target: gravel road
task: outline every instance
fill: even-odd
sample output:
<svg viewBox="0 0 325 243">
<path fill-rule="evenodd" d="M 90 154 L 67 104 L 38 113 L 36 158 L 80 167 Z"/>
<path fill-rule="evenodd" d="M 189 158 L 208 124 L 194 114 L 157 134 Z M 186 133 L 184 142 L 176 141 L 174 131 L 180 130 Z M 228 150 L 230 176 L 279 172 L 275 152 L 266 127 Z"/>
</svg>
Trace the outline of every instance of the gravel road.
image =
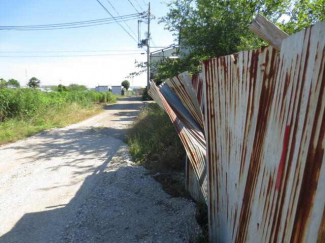
<svg viewBox="0 0 325 243">
<path fill-rule="evenodd" d="M 79 123 L 60 129 L 53 129 L 15 143 L 0 147 L 0 242 L 25 242 L 29 243 L 68 242 L 186 242 L 200 231 L 194 216 L 194 204 L 186 199 L 180 198 L 172 198 L 163 191 L 161 187 L 147 172 L 143 167 L 134 164 L 131 160 L 127 146 L 123 141 L 127 129 L 143 105 L 139 99 L 133 98 L 119 100 L 118 104 L 109 106 L 101 114 Z"/>
</svg>

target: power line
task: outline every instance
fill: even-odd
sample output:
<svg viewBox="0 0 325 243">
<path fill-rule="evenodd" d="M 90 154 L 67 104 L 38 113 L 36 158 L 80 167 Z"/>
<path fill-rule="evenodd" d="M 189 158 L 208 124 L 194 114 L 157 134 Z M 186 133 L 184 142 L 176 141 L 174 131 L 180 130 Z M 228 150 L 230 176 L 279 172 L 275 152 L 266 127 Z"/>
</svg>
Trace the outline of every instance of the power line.
<svg viewBox="0 0 325 243">
<path fill-rule="evenodd" d="M 29 56 L 4 56 L 0 55 L 0 58 L 43 58 L 60 57 L 95 57 L 108 56 L 112 56 L 135 55 L 142 55 L 145 53 L 116 53 L 114 54 L 107 54 L 89 55 L 54 55 L 50 55 L 44 56 L 46 55 L 41 56 L 37 55 L 38 56 L 27 55 Z"/>
<path fill-rule="evenodd" d="M 79 53 L 96 52 L 94 53 L 103 52 L 140 52 L 142 51 L 137 49 L 133 50 L 121 50 L 115 49 L 117 50 L 111 49 L 109 50 L 81 50 L 83 51 L 75 50 L 77 51 L 71 50 L 66 50 L 48 51 L 0 51 L 0 54 L 15 54 L 32 53 Z"/>
<path fill-rule="evenodd" d="M 122 16 L 120 14 L 112 4 L 109 0 L 107 0 L 108 3 L 118 15 L 118 16 Z M 132 29 L 130 27 L 125 21 L 123 21 L 128 28 L 134 35 L 135 37 L 136 35 Z"/>
<path fill-rule="evenodd" d="M 136 2 L 138 6 L 141 10 L 142 11 L 144 12 L 143 8 L 141 6 L 137 0 L 134 1 Z"/>
<path fill-rule="evenodd" d="M 94 20 L 84 21 L 65 23 L 56 24 L 40 25 L 35 25 L 15 26 L 0 26 L 0 30 L 17 30 L 21 31 L 40 30 L 51 30 L 62 29 L 79 28 L 93 26 L 106 24 L 110 24 L 117 21 L 125 21 L 130 20 L 137 19 L 142 15 L 136 14 L 131 14 L 133 15 L 129 15 L 121 16 L 117 18 L 107 18 Z"/>
<path fill-rule="evenodd" d="M 128 0 L 128 1 L 136 11 L 136 12 L 140 13 L 130 0 Z"/>
<path fill-rule="evenodd" d="M 29 29 L 7 29 L 7 30 L 24 31 L 45 31 L 54 30 L 71 29 L 82 28 L 96 26 L 106 25 L 116 23 L 118 23 L 118 21 L 112 21 L 110 22 L 103 23 L 97 24 L 86 25 L 78 26 L 67 27 L 53 28 L 43 28 L 35 29 L 37 28 Z M 132 19 L 127 19 L 130 20 L 134 20 L 138 18 L 134 18 Z M 2 29 L 0 29 L 0 30 L 4 30 Z M 120 19 L 119 21 L 121 21 Z"/>
<path fill-rule="evenodd" d="M 121 25 L 117 20 L 116 23 L 118 23 L 121 28 L 137 43 L 137 40 L 122 26 L 124 25 Z M 112 18 L 116 19 L 103 4 L 98 0 L 96 0 Z"/>
<path fill-rule="evenodd" d="M 102 18 L 100 19 L 96 19 L 84 21 L 73 22 L 63 23 L 54 24 L 38 25 L 30 25 L 14 26 L 4 26 L 7 27 L 54 27 L 60 25 L 67 25 L 80 24 L 90 22 L 90 23 L 94 22 L 110 20 L 113 18 Z M 136 17 L 140 15 L 138 14 L 131 14 L 122 16 L 120 17 Z"/>
</svg>

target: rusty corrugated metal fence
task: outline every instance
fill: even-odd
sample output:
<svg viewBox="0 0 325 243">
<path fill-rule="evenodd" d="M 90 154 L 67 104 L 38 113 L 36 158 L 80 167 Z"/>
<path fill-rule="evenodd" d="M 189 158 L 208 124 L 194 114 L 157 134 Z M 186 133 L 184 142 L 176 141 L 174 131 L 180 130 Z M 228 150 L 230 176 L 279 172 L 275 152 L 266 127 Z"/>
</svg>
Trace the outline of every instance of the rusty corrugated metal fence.
<svg viewBox="0 0 325 243">
<path fill-rule="evenodd" d="M 205 61 L 202 67 L 202 73 L 190 78 L 188 72 L 168 80 L 159 87 L 152 83 L 150 94 L 157 103 L 166 111 L 173 122 L 185 147 L 189 161 L 187 168 L 187 187 L 196 200 L 203 200 L 207 203 L 209 211 L 209 231 L 211 242 L 325 242 L 324 230 L 325 226 L 325 158 L 324 154 L 325 132 L 325 82 L 324 78 L 325 54 L 325 22 L 321 22 L 285 39 L 282 43 L 280 52 L 270 46 L 251 51 L 246 51 Z"/>
</svg>

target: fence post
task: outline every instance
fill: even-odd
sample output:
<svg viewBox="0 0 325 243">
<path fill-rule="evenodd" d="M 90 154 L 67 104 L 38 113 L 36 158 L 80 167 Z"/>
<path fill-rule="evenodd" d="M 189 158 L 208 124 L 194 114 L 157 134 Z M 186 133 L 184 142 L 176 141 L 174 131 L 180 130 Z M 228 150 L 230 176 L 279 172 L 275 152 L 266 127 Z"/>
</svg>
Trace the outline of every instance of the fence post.
<svg viewBox="0 0 325 243">
<path fill-rule="evenodd" d="M 288 34 L 280 29 L 274 24 L 270 22 L 267 18 L 258 14 L 254 21 L 253 21 L 249 27 L 249 29 L 253 32 L 259 37 L 273 46 L 278 50 L 280 51 L 282 41 L 289 36 Z"/>
</svg>

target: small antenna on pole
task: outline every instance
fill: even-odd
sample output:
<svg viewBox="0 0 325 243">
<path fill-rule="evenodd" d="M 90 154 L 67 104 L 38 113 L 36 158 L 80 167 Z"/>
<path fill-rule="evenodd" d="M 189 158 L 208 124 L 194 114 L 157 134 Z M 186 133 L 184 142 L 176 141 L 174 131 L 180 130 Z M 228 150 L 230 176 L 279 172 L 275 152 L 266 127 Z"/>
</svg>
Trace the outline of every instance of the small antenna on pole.
<svg viewBox="0 0 325 243">
<path fill-rule="evenodd" d="M 141 45 L 141 24 L 142 20 L 138 20 L 138 44 L 139 48 Z"/>
</svg>

